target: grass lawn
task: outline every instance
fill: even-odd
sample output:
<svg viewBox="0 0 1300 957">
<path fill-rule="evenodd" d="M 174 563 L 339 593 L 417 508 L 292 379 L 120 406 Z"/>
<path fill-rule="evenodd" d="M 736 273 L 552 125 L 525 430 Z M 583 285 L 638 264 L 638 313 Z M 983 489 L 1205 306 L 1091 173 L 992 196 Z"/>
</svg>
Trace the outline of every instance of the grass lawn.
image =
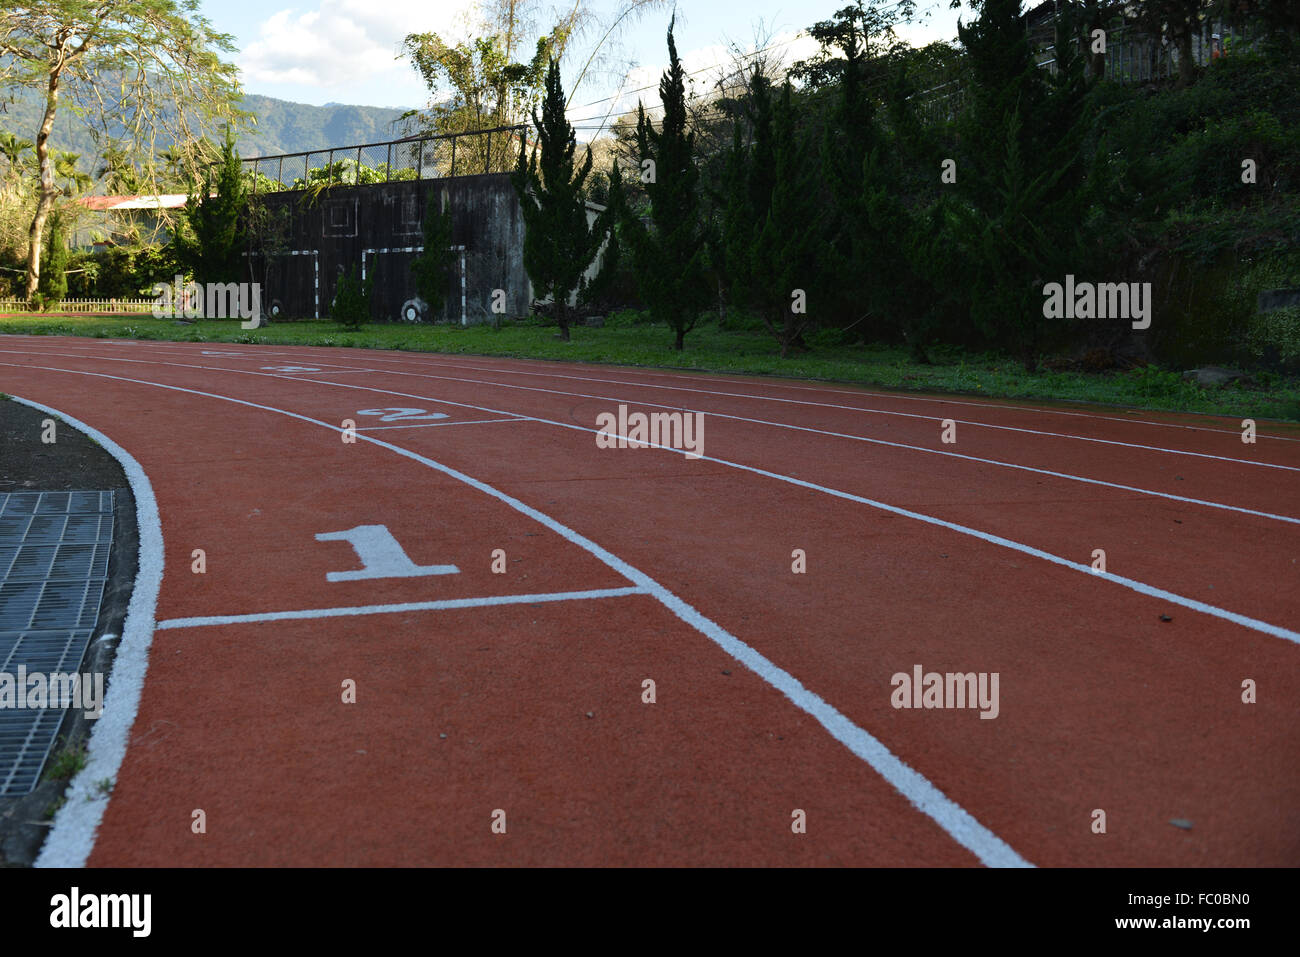
<svg viewBox="0 0 1300 957">
<path fill-rule="evenodd" d="M 66 318 L 38 317 L 0 317 L 0 334 L 62 335 L 223 343 L 357 347 L 439 353 L 545 359 L 740 374 L 754 374 L 822 380 L 893 389 L 1021 399 L 1078 401 L 1140 408 L 1300 421 L 1300 379 L 1256 372 L 1257 387 L 1231 386 L 1209 390 L 1184 381 L 1178 373 L 1150 367 L 1125 373 L 1040 372 L 1028 375 L 1018 362 L 1000 355 L 934 351 L 934 366 L 912 363 L 904 349 L 873 345 L 816 345 L 807 353 L 781 360 L 770 337 L 761 332 L 721 331 L 715 322 L 702 325 L 687 335 L 685 352 L 672 351 L 670 330 L 660 325 L 623 323 L 615 316 L 605 328 L 574 327 L 570 344 L 555 339 L 555 329 L 533 321 L 506 322 L 499 330 L 490 326 L 370 325 L 354 333 L 331 321 L 282 322 L 256 331 L 243 330 L 237 320 L 200 320 L 188 325 L 153 317 Z"/>
</svg>

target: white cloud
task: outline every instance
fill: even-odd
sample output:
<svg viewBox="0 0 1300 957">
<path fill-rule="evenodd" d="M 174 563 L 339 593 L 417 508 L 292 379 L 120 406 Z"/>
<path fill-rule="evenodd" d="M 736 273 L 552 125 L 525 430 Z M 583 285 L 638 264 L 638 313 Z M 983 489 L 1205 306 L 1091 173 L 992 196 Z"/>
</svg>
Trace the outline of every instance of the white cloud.
<svg viewBox="0 0 1300 957">
<path fill-rule="evenodd" d="M 308 85 L 345 94 L 361 81 L 372 87 L 378 81 L 392 84 L 403 92 L 395 100 L 419 95 L 422 87 L 407 61 L 396 59 L 401 39 L 408 33 L 425 32 L 454 33 L 463 11 L 473 4 L 470 0 L 445 0 L 436 4 L 425 0 L 321 0 L 315 8 L 301 11 L 294 8 L 278 10 L 261 23 L 256 40 L 248 44 L 236 60 L 246 83 Z"/>
</svg>

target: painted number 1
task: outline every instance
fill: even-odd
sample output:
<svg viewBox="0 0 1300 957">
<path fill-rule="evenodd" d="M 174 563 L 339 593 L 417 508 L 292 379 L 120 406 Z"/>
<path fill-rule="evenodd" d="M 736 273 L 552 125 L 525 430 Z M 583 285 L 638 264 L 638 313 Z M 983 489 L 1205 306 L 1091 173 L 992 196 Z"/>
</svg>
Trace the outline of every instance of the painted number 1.
<svg viewBox="0 0 1300 957">
<path fill-rule="evenodd" d="M 319 541 L 346 541 L 350 543 L 360 559 L 363 568 L 357 570 L 326 573 L 327 580 L 333 582 L 367 580 L 373 579 L 458 574 L 460 569 L 454 565 L 416 566 L 384 525 L 363 525 L 344 531 L 318 534 L 314 537 Z"/>
</svg>

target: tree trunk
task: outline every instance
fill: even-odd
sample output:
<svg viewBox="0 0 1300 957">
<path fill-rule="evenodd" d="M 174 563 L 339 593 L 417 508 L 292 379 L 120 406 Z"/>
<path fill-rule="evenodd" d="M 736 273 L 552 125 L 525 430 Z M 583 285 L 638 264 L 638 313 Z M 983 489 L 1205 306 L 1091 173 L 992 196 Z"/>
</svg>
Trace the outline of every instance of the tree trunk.
<svg viewBox="0 0 1300 957">
<path fill-rule="evenodd" d="M 36 140 L 36 153 L 40 169 L 40 183 L 38 203 L 29 232 L 29 244 L 27 262 L 26 300 L 33 305 L 38 288 L 44 228 L 58 191 L 55 186 L 53 164 L 50 157 L 48 141 L 54 121 L 60 89 L 61 62 L 51 70 L 47 94 L 45 113 Z"/>
<path fill-rule="evenodd" d="M 675 330 L 675 340 L 674 349 L 679 352 L 684 350 L 684 342 L 685 330 L 679 326 Z"/>
<path fill-rule="evenodd" d="M 567 342 L 571 341 L 569 325 L 567 301 L 560 299 L 557 303 L 556 315 L 560 331 L 559 336 L 562 341 Z"/>
<path fill-rule="evenodd" d="M 1194 80 L 1196 73 L 1196 64 L 1192 55 L 1193 27 L 1190 24 L 1180 37 L 1178 46 L 1179 52 L 1179 71 L 1178 86 L 1183 87 L 1187 86 Z"/>
</svg>

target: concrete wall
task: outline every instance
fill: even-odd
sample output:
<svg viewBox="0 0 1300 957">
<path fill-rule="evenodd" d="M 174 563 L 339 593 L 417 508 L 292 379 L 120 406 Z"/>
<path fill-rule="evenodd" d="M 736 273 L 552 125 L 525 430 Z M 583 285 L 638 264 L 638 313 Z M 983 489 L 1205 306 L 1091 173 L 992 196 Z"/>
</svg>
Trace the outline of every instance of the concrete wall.
<svg viewBox="0 0 1300 957">
<path fill-rule="evenodd" d="M 486 174 L 466 177 L 357 186 L 334 186 L 312 201 L 305 190 L 262 194 L 257 199 L 271 209 L 289 208 L 289 254 L 272 257 L 272 266 L 260 277 L 264 304 L 278 303 L 281 317 L 295 318 L 327 317 L 340 274 L 355 264 L 360 268 L 364 254 L 366 276 L 374 276 L 372 320 L 398 321 L 404 305 L 417 296 L 409 265 L 423 241 L 422 222 L 429 195 L 437 195 L 452 212 L 454 245 L 463 246 L 463 272 L 458 262 L 442 313 L 430 320 L 462 321 L 462 275 L 464 279 L 464 318 L 468 323 L 491 322 L 494 290 L 505 290 L 505 316 L 527 315 L 532 291 L 522 261 L 524 225 L 518 201 L 508 174 Z"/>
</svg>

